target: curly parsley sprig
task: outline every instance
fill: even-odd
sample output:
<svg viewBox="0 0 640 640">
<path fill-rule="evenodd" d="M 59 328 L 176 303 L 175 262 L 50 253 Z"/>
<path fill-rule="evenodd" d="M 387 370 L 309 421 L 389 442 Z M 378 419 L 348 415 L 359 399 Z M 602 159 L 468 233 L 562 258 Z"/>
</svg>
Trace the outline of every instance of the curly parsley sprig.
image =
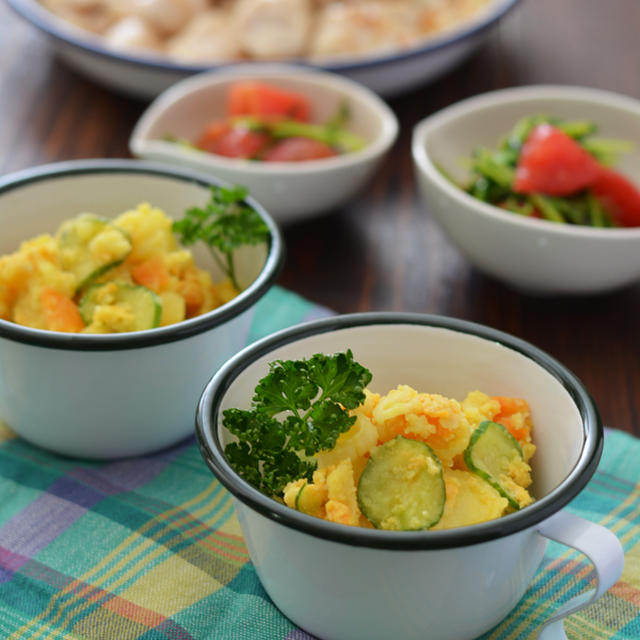
<svg viewBox="0 0 640 640">
<path fill-rule="evenodd" d="M 212 186 L 210 200 L 203 208 L 193 207 L 187 210 L 183 219 L 173 222 L 173 230 L 180 238 L 181 243 L 186 246 L 192 245 L 200 240 L 205 242 L 217 263 L 230 279 L 236 289 L 240 289 L 236 276 L 233 254 L 235 250 L 244 245 L 255 245 L 266 241 L 269 236 L 268 226 L 256 211 L 243 201 L 248 194 L 247 188 L 240 186 L 226 187 Z"/>
<path fill-rule="evenodd" d="M 256 385 L 251 410 L 228 409 L 223 412 L 223 425 L 239 439 L 225 447 L 225 454 L 238 473 L 262 492 L 271 496 L 279 496 L 287 482 L 303 477 L 310 478 L 317 465 L 312 456 L 319 451 L 332 449 L 338 437 L 352 426 L 356 419 L 347 412 L 362 403 L 365 397 L 364 390 L 371 380 L 371 371 L 354 361 L 352 351 L 332 355 L 316 354 L 310 358 L 294 361 L 279 360 L 269 364 L 270 372 Z"/>
</svg>

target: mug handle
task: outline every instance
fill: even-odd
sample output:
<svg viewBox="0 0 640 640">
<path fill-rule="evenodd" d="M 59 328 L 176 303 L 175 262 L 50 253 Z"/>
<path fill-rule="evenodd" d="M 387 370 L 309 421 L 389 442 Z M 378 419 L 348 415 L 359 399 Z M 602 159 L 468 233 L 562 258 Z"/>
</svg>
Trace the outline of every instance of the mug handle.
<svg viewBox="0 0 640 640">
<path fill-rule="evenodd" d="M 606 527 L 589 521 L 565 511 L 561 511 L 540 524 L 536 531 L 545 537 L 578 550 L 586 556 L 593 565 L 597 586 L 572 598 L 562 606 L 540 628 L 537 640 L 567 640 L 563 622 L 564 618 L 595 602 L 605 592 L 616 583 L 621 576 L 624 564 L 624 551 L 618 538 Z"/>
</svg>

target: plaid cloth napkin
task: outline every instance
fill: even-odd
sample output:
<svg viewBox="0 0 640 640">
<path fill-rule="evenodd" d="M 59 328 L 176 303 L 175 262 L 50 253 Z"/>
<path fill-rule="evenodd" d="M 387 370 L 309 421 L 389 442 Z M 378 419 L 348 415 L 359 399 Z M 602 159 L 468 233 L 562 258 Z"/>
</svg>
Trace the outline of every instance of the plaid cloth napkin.
<svg viewBox="0 0 640 640">
<path fill-rule="evenodd" d="M 294 626 L 270 601 L 259 582 L 248 556 L 229 496 L 205 466 L 193 438 L 152 456 L 111 462 L 91 462 L 59 457 L 25 443 L 5 428 L 0 428 L 0 639 L 181 640 L 308 640 L 312 637 Z M 640 456 L 640 442 L 621 432 L 608 432 L 602 462 L 590 484 L 570 506 L 570 511 L 610 527 L 624 543 L 627 561 L 623 578 L 596 604 L 566 620 L 567 633 L 572 640 L 597 638 L 640 639 L 640 510 L 637 463 Z M 535 637 L 536 627 L 563 601 L 588 586 L 590 567 L 581 555 L 550 542 L 540 570 L 516 610 L 482 640 L 506 640 Z M 250 340 L 254 340 L 272 331 L 331 313 L 277 287 L 255 307 Z"/>
</svg>

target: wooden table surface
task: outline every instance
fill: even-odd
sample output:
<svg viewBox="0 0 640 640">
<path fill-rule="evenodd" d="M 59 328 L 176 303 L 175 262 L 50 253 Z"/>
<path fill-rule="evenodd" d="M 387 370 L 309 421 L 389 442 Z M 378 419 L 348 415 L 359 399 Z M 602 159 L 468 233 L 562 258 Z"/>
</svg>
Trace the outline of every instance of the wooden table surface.
<svg viewBox="0 0 640 640">
<path fill-rule="evenodd" d="M 602 88 L 640 98 L 640 36 L 640 6 L 636 0 L 619 0 L 610 4 L 595 0 L 524 0 L 500 25 L 476 54 L 453 72 L 434 83 L 389 101 L 401 122 L 401 136 L 371 185 L 353 204 L 325 216 L 284 228 L 288 257 L 279 284 L 342 313 L 371 310 L 395 310 L 443 314 L 483 323 L 526 339 L 566 364 L 585 384 L 595 398 L 605 424 L 640 435 L 640 283 L 610 294 L 577 298 L 544 298 L 525 296 L 474 270 L 445 238 L 418 200 L 412 173 L 410 138 L 413 125 L 425 116 L 460 99 L 492 89 L 538 83 L 566 83 Z M 47 40 L 0 2 L 0 174 L 44 163 L 88 157 L 129 157 L 127 142 L 131 129 L 145 107 L 144 102 L 117 95 L 70 70 L 52 54 Z"/>
</svg>

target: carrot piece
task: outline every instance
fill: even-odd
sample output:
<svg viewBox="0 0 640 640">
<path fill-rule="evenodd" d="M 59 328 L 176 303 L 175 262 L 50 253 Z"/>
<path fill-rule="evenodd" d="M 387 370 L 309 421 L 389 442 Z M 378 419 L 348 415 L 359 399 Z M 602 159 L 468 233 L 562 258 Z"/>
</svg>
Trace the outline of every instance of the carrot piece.
<svg viewBox="0 0 640 640">
<path fill-rule="evenodd" d="M 161 291 L 169 283 L 169 273 L 161 256 L 153 256 L 145 261 L 134 266 L 130 270 L 131 276 L 137 283 L 146 287 L 157 293 Z"/>
<path fill-rule="evenodd" d="M 187 318 L 198 314 L 199 310 L 204 302 L 204 293 L 201 285 L 196 279 L 186 279 L 179 282 L 178 287 L 178 293 L 185 301 Z"/>
<path fill-rule="evenodd" d="M 521 398 L 495 396 L 494 399 L 498 401 L 500 405 L 500 412 L 494 416 L 493 420 L 501 424 L 520 442 L 527 440 L 530 434 L 531 426 L 530 413 L 530 409 L 527 401 Z"/>
<path fill-rule="evenodd" d="M 345 504 L 336 500 L 329 500 L 325 505 L 327 520 L 338 523 L 348 525 L 357 525 L 356 517 Z"/>
<path fill-rule="evenodd" d="M 230 117 L 241 116 L 251 116 L 269 119 L 287 118 L 306 122 L 310 121 L 311 107 L 310 101 L 303 95 L 297 92 L 284 90 L 277 87 L 259 82 L 241 82 L 233 85 L 229 91 L 227 101 L 227 113 Z"/>
<path fill-rule="evenodd" d="M 509 414 L 509 415 L 522 412 L 529 413 L 529 406 L 526 400 L 521 398 L 494 396 L 494 399 L 498 401 L 500 405 L 500 413 Z"/>
<path fill-rule="evenodd" d="M 41 301 L 44 313 L 47 329 L 54 331 L 69 332 L 79 332 L 85 327 L 84 323 L 76 305 L 70 298 L 52 289 L 44 289 L 41 294 Z"/>
</svg>

